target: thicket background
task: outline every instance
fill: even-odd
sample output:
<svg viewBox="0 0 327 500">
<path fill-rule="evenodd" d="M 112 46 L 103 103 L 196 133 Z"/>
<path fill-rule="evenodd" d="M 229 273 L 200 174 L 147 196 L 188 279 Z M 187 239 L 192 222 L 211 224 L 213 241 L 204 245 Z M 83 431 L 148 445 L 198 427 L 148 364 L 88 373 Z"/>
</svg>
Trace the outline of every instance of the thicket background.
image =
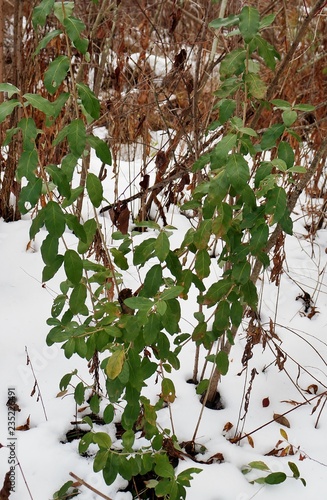
<svg viewBox="0 0 327 500">
<path fill-rule="evenodd" d="M 11 83 L 21 89 L 21 95 L 31 93 L 50 97 L 41 83 L 51 60 L 59 54 L 68 52 L 75 71 L 73 84 L 67 76 L 53 98 L 81 83 L 90 87 L 101 104 L 100 118 L 87 124 L 89 133 L 106 130 L 105 138 L 112 153 L 112 165 L 110 169 L 104 163 L 97 174 L 103 185 L 114 184 L 114 194 L 110 206 L 101 209 L 108 212 L 114 228 L 126 235 L 131 218 L 140 222 L 153 220 L 166 227 L 168 209 L 182 205 L 206 177 L 206 170 L 192 171 L 193 164 L 204 154 L 210 153 L 226 133 L 227 124 L 219 121 L 219 101 L 215 92 L 220 86 L 220 65 L 228 54 L 243 43 L 242 36 L 230 36 L 231 28 L 212 29 L 209 24 L 213 19 L 239 14 L 245 2 L 178 1 L 98 1 L 82 0 L 75 3 L 74 15 L 83 21 L 86 27 L 82 34 L 89 40 L 89 56 L 83 59 L 62 37 L 55 37 L 47 46 L 47 50 L 35 51 L 40 39 L 57 24 L 51 15 L 44 26 L 36 31 L 32 24 L 32 9 L 39 3 L 0 0 L 0 12 L 4 12 L 2 19 L 0 47 L 0 81 Z M 300 111 L 287 139 L 295 154 L 295 164 L 305 168 L 305 175 L 295 173 L 292 184 L 287 185 L 289 206 L 292 210 L 301 190 L 306 192 L 307 237 L 313 240 L 317 231 L 325 226 L 326 192 L 325 167 L 327 148 L 326 96 L 327 56 L 326 1 L 313 2 L 300 1 L 246 2 L 259 10 L 261 18 L 272 13 L 276 15 L 274 22 L 263 31 L 263 38 L 277 50 L 271 53 L 273 63 L 260 70 L 260 77 L 264 85 L 264 97 L 260 88 L 245 107 L 246 97 L 240 88 L 236 95 L 236 116 L 243 116 L 243 127 L 251 127 L 260 135 L 282 120 L 282 109 L 272 113 L 271 108 L 264 100 L 282 99 L 292 104 L 311 103 L 315 109 Z M 22 137 L 17 133 L 1 152 L 0 216 L 8 223 L 21 218 L 18 202 L 21 187 L 16 173 L 24 146 Z M 69 150 L 69 144 L 64 141 L 55 147 L 53 142 L 60 132 L 76 116 L 73 101 L 71 112 L 66 107 L 50 125 L 43 112 L 34 107 L 31 113 L 37 127 L 42 133 L 36 139 L 40 165 L 59 165 Z M 275 247 L 272 280 L 278 281 L 283 261 L 283 239 L 279 239 L 270 239 L 268 251 Z M 23 107 L 16 107 L 1 125 L 0 141 L 4 141 L 6 130 L 15 128 L 23 116 Z M 108 265 L 103 242 L 96 238 L 91 245 L 96 259 Z M 82 154 L 80 185 L 85 185 L 91 155 Z M 34 215 L 48 204 L 48 193 L 41 193 Z M 82 215 L 84 199 L 81 194 L 72 210 L 77 217 Z M 260 150 L 253 158 L 252 174 L 266 155 Z M 120 190 L 126 179 L 120 168 L 122 162 L 129 164 L 127 188 Z M 196 228 L 199 214 L 196 210 L 184 213 Z M 123 302 L 126 297 L 117 295 L 124 314 L 130 313 Z M 309 296 L 307 313 L 317 314 Z M 277 349 L 276 362 L 282 371 L 284 364 Z M 245 359 L 254 344 L 254 327 L 250 348 L 244 353 Z M 261 266 L 253 269 L 255 283 Z M 250 327 L 257 319 L 252 311 Z M 278 151 L 272 146 L 272 160 Z M 107 297 L 113 299 L 113 289 Z M 98 380 L 94 374 L 96 390 Z"/>
</svg>

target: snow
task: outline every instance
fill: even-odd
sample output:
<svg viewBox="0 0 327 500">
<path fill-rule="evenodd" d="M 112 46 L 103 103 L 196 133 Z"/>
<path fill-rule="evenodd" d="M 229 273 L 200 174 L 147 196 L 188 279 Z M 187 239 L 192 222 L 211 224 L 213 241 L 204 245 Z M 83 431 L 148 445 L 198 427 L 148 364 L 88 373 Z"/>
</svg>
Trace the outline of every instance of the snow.
<svg viewBox="0 0 327 500">
<path fill-rule="evenodd" d="M 217 453 L 224 455 L 224 462 L 209 465 L 196 463 L 188 459 L 179 462 L 177 473 L 189 467 L 199 467 L 203 472 L 195 474 L 187 493 L 187 500 L 270 500 L 276 497 L 303 500 L 324 498 L 327 487 L 326 467 L 327 409 L 323 407 L 325 395 L 316 410 L 312 413 L 318 399 L 298 407 L 291 405 L 292 401 L 302 402 L 315 396 L 312 388 L 310 393 L 304 391 L 312 384 L 316 384 L 319 395 L 326 391 L 327 379 L 326 307 L 327 303 L 325 271 L 326 261 L 326 230 L 320 230 L 314 241 L 306 237 L 303 219 L 295 221 L 295 236 L 286 238 L 286 260 L 280 288 L 269 282 L 269 270 L 265 272 L 259 285 L 261 322 L 268 331 L 270 318 L 276 322 L 277 344 L 287 355 L 285 370 L 279 371 L 269 344 L 264 351 L 261 343 L 255 346 L 247 369 L 242 374 L 241 360 L 246 341 L 245 335 L 246 321 L 241 327 L 231 352 L 230 367 L 219 388 L 224 406 L 224 410 L 216 411 L 205 408 L 195 441 L 206 449 L 198 458 L 204 462 Z M 46 233 L 42 230 L 28 248 L 30 220 L 26 215 L 22 221 L 11 223 L 0 222 L 0 275 L 1 387 L 1 422 L 0 443 L 5 446 L 13 443 L 21 468 L 15 468 L 15 491 L 10 498 L 22 500 L 30 498 L 21 470 L 34 500 L 52 499 L 54 493 L 69 479 L 72 472 L 113 500 L 131 500 L 131 493 L 118 492 L 127 482 L 119 477 L 110 487 L 106 486 L 101 473 L 93 473 L 91 459 L 78 455 L 78 441 L 63 443 L 67 431 L 71 429 L 77 411 L 72 394 L 59 397 L 59 381 L 63 375 L 77 368 L 80 377 L 90 380 L 86 362 L 75 356 L 68 360 L 58 345 L 48 347 L 45 341 L 48 330 L 46 323 L 54 297 L 58 294 L 61 273 L 44 286 L 41 281 L 43 265 L 40 252 L 41 242 Z M 201 405 L 194 386 L 185 382 L 192 376 L 194 352 L 194 346 L 190 345 L 181 353 L 181 369 L 172 374 L 176 389 L 177 398 L 171 407 L 175 432 L 180 442 L 191 440 L 201 411 Z M 307 484 L 305 488 L 299 480 L 289 478 L 280 485 L 252 485 L 247 481 L 265 474 L 257 470 L 243 476 L 241 469 L 250 462 L 263 460 L 273 472 L 281 471 L 292 477 L 287 461 L 295 462 Z M 23 426 L 30 415 L 30 431 L 15 431 L 15 441 L 7 436 L 8 409 L 6 405 L 9 387 L 14 389 L 21 412 L 16 412 L 15 426 Z M 238 428 L 243 434 L 252 433 L 253 448 L 246 438 L 233 445 L 227 438 L 233 437 L 239 416 L 244 416 L 243 394 L 247 391 L 252 368 L 257 370 L 250 396 L 248 411 Z M 180 242 L 184 230 L 189 227 L 189 221 L 175 210 L 168 221 L 179 228 L 171 237 L 173 249 Z M 190 293 L 189 301 L 182 304 L 183 316 L 182 331 L 189 331 L 190 324 L 196 324 L 193 314 L 196 303 L 194 293 Z M 294 455 L 282 457 L 265 456 L 281 439 L 280 448 L 287 446 L 279 429 L 284 429 L 295 451 Z M 295 298 L 302 294 L 300 286 L 312 296 L 317 312 L 310 320 L 304 313 L 303 302 Z M 0 484 L 9 468 L 10 448 L 2 447 L 0 451 Z M 268 424 L 274 413 L 281 414 L 288 410 L 289 429 L 276 422 Z M 80 486 L 79 500 L 92 500 L 100 497 L 84 486 Z M 170 427 L 169 411 L 165 409 L 159 412 L 158 420 L 163 427 Z M 159 391 L 159 386 L 148 383 L 147 396 L 154 400 Z M 41 393 L 31 394 L 35 382 L 31 367 L 33 367 Z M 76 241 L 68 232 L 64 238 L 73 249 Z M 113 437 L 113 428 L 112 424 L 96 429 L 108 431 Z M 234 427 L 226 434 L 223 429 L 229 421 Z M 136 275 L 128 275 L 125 281 L 131 280 L 134 289 Z M 269 405 L 264 408 L 261 401 L 269 397 Z M 111 222 L 107 218 L 102 220 L 108 228 Z M 25 364 L 27 352 L 32 365 Z M 108 188 L 106 195 L 111 196 Z"/>
</svg>

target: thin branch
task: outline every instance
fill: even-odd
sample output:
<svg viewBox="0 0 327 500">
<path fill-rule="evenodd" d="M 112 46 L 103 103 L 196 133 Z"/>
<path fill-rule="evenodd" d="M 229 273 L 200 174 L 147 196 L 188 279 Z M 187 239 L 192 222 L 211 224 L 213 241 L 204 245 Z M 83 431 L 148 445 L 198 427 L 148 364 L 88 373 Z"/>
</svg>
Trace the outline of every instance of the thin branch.
<svg viewBox="0 0 327 500">
<path fill-rule="evenodd" d="M 106 500 L 112 500 L 111 498 L 105 495 L 95 488 L 76 475 L 72 472 L 70 472 L 69 475 L 74 478 L 77 482 L 86 487 L 100 497 Z"/>
</svg>

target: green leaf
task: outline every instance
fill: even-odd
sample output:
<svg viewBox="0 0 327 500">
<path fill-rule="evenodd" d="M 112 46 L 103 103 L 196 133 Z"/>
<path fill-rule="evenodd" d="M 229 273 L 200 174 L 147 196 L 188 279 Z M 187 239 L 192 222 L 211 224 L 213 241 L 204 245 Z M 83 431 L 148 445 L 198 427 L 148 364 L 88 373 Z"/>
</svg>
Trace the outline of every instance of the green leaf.
<svg viewBox="0 0 327 500">
<path fill-rule="evenodd" d="M 227 121 L 233 114 L 236 108 L 236 101 L 231 99 L 221 99 L 218 104 L 217 106 L 219 110 L 219 122 L 221 125 L 227 122 Z"/>
<path fill-rule="evenodd" d="M 70 16 L 63 19 L 63 24 L 67 32 L 68 36 L 75 46 L 82 54 L 86 53 L 88 46 L 88 40 L 80 36 L 81 32 L 85 29 L 85 24 L 79 19 Z"/>
<path fill-rule="evenodd" d="M 266 214 L 273 214 L 273 223 L 279 222 L 282 217 L 287 213 L 287 197 L 286 193 L 284 189 L 278 186 L 277 186 L 269 192 L 269 199 L 267 195 L 267 200 L 265 210 Z"/>
<path fill-rule="evenodd" d="M 70 185 L 67 178 L 62 169 L 61 169 L 56 165 L 48 165 L 45 169 L 50 176 L 51 176 L 52 180 L 56 185 L 58 188 L 59 193 L 63 196 L 69 197 L 71 193 L 70 189 Z"/>
<path fill-rule="evenodd" d="M 69 198 L 63 200 L 62 205 L 61 203 L 62 208 L 66 208 L 74 203 L 77 199 L 83 192 L 84 190 L 83 186 L 78 186 L 78 187 L 71 189 Z"/>
<path fill-rule="evenodd" d="M 270 470 L 268 466 L 262 461 L 253 461 L 248 464 L 252 469 L 255 469 L 264 471 L 268 471 Z"/>
<path fill-rule="evenodd" d="M 300 473 L 298 468 L 296 464 L 292 462 L 289 461 L 288 463 L 289 467 L 291 470 L 295 479 L 298 479 L 300 477 Z"/>
<path fill-rule="evenodd" d="M 135 226 L 138 227 L 145 227 L 151 229 L 160 231 L 160 226 L 157 222 L 153 221 L 135 221 Z"/>
<path fill-rule="evenodd" d="M 58 237 L 53 236 L 49 233 L 46 238 L 44 240 L 41 246 L 41 250 L 42 258 L 45 264 L 47 265 L 51 265 L 52 263 L 56 258 L 58 254 L 58 250 L 59 242 Z"/>
<path fill-rule="evenodd" d="M 215 283 L 210 286 L 207 292 L 204 297 L 204 301 L 203 303 L 209 307 L 210 307 L 216 304 L 225 296 L 229 293 L 232 287 L 232 285 L 229 279 L 222 279 Z"/>
<path fill-rule="evenodd" d="M 44 36 L 38 44 L 33 54 L 35 56 L 39 54 L 42 49 L 46 48 L 49 42 L 61 34 L 62 34 L 62 31 L 60 29 L 56 29 L 56 30 L 51 31 Z"/>
<path fill-rule="evenodd" d="M 125 354 L 124 350 L 121 347 L 116 350 L 108 360 L 105 369 L 107 375 L 109 379 L 113 380 L 117 378 L 120 374 L 122 371 L 125 360 Z"/>
<path fill-rule="evenodd" d="M 75 388 L 74 395 L 75 400 L 78 405 L 80 405 L 84 402 L 85 392 L 85 388 L 83 383 L 81 382 L 79 382 Z"/>
<path fill-rule="evenodd" d="M 7 93 L 9 98 L 13 97 L 11 96 L 17 93 L 18 95 L 20 92 L 20 91 L 15 85 L 8 83 L 0 83 L 0 92 L 5 92 Z"/>
<path fill-rule="evenodd" d="M 102 450 L 98 451 L 94 459 L 93 464 L 93 468 L 94 472 L 98 472 L 104 469 L 105 469 L 108 459 L 110 452 L 109 450 Z"/>
<path fill-rule="evenodd" d="M 142 292 L 146 297 L 154 297 L 158 291 L 162 283 L 162 268 L 160 264 L 157 264 L 152 267 L 147 273 L 144 282 Z"/>
<path fill-rule="evenodd" d="M 161 328 L 161 323 L 160 314 L 158 310 L 158 314 L 156 313 L 152 313 L 148 315 L 147 321 L 144 326 L 143 332 L 143 336 L 145 344 L 146 345 L 151 345 L 156 342 L 159 332 L 160 334 Z"/>
<path fill-rule="evenodd" d="M 277 108 L 283 110 L 290 110 L 291 108 L 291 104 L 287 101 L 280 99 L 275 99 L 270 102 Z"/>
<path fill-rule="evenodd" d="M 231 304 L 230 311 L 230 318 L 232 322 L 233 325 L 237 327 L 239 326 L 242 320 L 243 316 L 243 308 L 240 302 L 237 300 Z"/>
<path fill-rule="evenodd" d="M 210 273 L 210 269 L 211 261 L 208 251 L 206 249 L 202 249 L 197 252 L 195 259 L 195 270 L 197 274 L 197 276 L 201 279 L 208 277 Z"/>
<path fill-rule="evenodd" d="M 74 234 L 77 238 L 78 237 L 81 242 L 86 243 L 87 241 L 87 236 L 83 225 L 79 223 L 79 218 L 75 215 L 67 213 L 65 215 L 66 223 L 69 228 Z"/>
<path fill-rule="evenodd" d="M 93 442 L 98 445 L 100 449 L 110 449 L 111 445 L 112 445 L 112 441 L 109 435 L 110 434 L 108 434 L 104 432 L 97 432 L 93 434 Z"/>
<path fill-rule="evenodd" d="M 297 117 L 297 112 L 293 110 L 285 110 L 287 111 L 283 111 L 282 116 L 283 121 L 286 126 L 289 127 L 296 121 Z"/>
<path fill-rule="evenodd" d="M 192 170 L 192 172 L 196 172 L 200 170 L 206 166 L 210 161 L 210 157 L 209 153 L 205 153 L 198 158 L 193 165 Z"/>
<path fill-rule="evenodd" d="M 84 314 L 85 310 L 85 303 L 87 296 L 87 290 L 86 286 L 82 283 L 78 283 L 74 288 L 70 296 L 69 303 L 70 308 L 72 313 L 75 314 L 80 314 L 78 313 Z"/>
<path fill-rule="evenodd" d="M 77 119 L 71 121 L 67 128 L 67 138 L 71 151 L 75 157 L 80 157 L 83 153 L 85 148 L 86 142 L 86 132 L 84 123 L 81 119 Z"/>
<path fill-rule="evenodd" d="M 169 240 L 167 235 L 165 231 L 161 231 L 158 236 L 154 244 L 154 252 L 155 254 L 158 258 L 160 262 L 164 262 L 169 252 L 170 248 Z"/>
<path fill-rule="evenodd" d="M 38 164 L 38 155 L 36 149 L 31 149 L 33 150 L 24 151 L 21 155 L 19 160 L 16 174 L 19 181 L 24 177 L 33 182 L 35 179 L 35 172 L 37 168 Z"/>
<path fill-rule="evenodd" d="M 218 330 L 220 331 L 224 330 L 228 328 L 230 323 L 229 321 L 230 317 L 230 308 L 229 304 L 227 300 L 221 300 L 219 303 L 215 313 L 214 327 Z"/>
<path fill-rule="evenodd" d="M 7 116 L 11 114 L 15 107 L 20 106 L 21 106 L 20 102 L 18 100 L 14 99 L 11 100 L 7 101 L 6 101 L 0 104 L 0 123 L 4 121 Z"/>
<path fill-rule="evenodd" d="M 77 285 L 81 281 L 83 274 L 83 264 L 82 260 L 76 251 L 72 250 L 66 250 L 64 257 L 64 266 L 66 275 L 69 280 L 73 285 Z"/>
<path fill-rule="evenodd" d="M 208 379 L 204 379 L 197 385 L 196 390 L 196 394 L 201 395 L 205 393 L 208 388 L 209 384 L 209 380 Z"/>
<path fill-rule="evenodd" d="M 57 272 L 60 268 L 63 262 L 64 258 L 62 255 L 57 255 L 57 256 L 53 262 L 49 265 L 45 266 L 42 273 L 42 281 L 45 282 L 50 280 Z"/>
<path fill-rule="evenodd" d="M 252 281 L 250 279 L 248 282 L 243 285 L 241 285 L 241 289 L 244 299 L 244 300 L 252 309 L 256 310 L 258 301 L 258 297 L 256 288 Z"/>
<path fill-rule="evenodd" d="M 161 302 L 166 304 L 167 308 L 165 314 L 161 315 L 162 326 L 166 329 L 168 333 L 172 334 L 179 333 L 180 329 L 179 325 L 181 314 L 180 302 L 176 299 L 172 299 L 165 302 Z M 159 340 L 164 340 L 166 338 L 168 345 L 167 344 L 168 349 L 167 358 L 169 355 L 170 349 L 168 340 L 163 334 L 159 336 Z M 171 290 L 167 290 L 168 292 Z"/>
<path fill-rule="evenodd" d="M 221 63 L 220 70 L 221 77 L 224 78 L 234 75 L 237 75 L 244 71 L 245 68 L 246 50 L 242 49 L 243 48 L 239 48 L 232 51 L 225 57 Z"/>
<path fill-rule="evenodd" d="M 298 104 L 293 106 L 293 109 L 296 110 L 304 112 L 311 112 L 315 110 L 316 109 L 315 106 L 308 104 Z"/>
<path fill-rule="evenodd" d="M 238 89 L 242 86 L 242 83 L 240 79 L 235 77 L 232 77 L 225 79 L 221 84 L 218 90 L 213 93 L 220 98 L 224 98 L 232 95 L 236 93 Z"/>
<path fill-rule="evenodd" d="M 32 107 L 41 111 L 47 115 L 48 117 L 53 116 L 53 108 L 52 103 L 40 95 L 38 94 L 27 93 L 22 96 L 26 99 L 26 100 Z"/>
<path fill-rule="evenodd" d="M 154 254 L 154 247 L 156 240 L 155 238 L 151 238 L 144 240 L 142 243 L 135 247 L 133 258 L 133 263 L 135 266 L 143 264 Z"/>
<path fill-rule="evenodd" d="M 269 68 L 274 71 L 276 64 L 276 59 L 280 59 L 280 57 L 278 53 L 275 48 L 259 35 L 256 35 L 252 42 L 250 43 L 254 43 L 257 47 L 259 54 L 263 59 L 268 68 Z"/>
<path fill-rule="evenodd" d="M 103 413 L 103 418 L 106 424 L 110 423 L 113 421 L 115 414 L 115 410 L 113 405 L 112 404 L 108 404 L 105 409 Z"/>
<path fill-rule="evenodd" d="M 287 167 L 287 169 L 289 169 L 294 165 L 295 155 L 293 150 L 289 143 L 285 141 L 281 141 L 278 147 L 278 158 L 282 159 L 285 163 Z"/>
<path fill-rule="evenodd" d="M 249 127 L 239 127 L 238 130 L 240 132 L 244 135 L 247 135 L 253 137 L 257 137 L 258 135 L 255 131 L 255 130 Z"/>
<path fill-rule="evenodd" d="M 153 306 L 154 304 L 150 299 L 145 297 L 138 296 L 136 297 L 131 297 L 124 300 L 125 304 L 132 309 L 136 310 L 137 309 L 145 311 L 149 311 Z"/>
<path fill-rule="evenodd" d="M 22 188 L 19 196 L 19 200 L 18 204 L 20 212 L 23 214 L 29 213 L 29 210 L 34 209 L 41 195 L 42 189 L 42 179 L 34 177 L 31 181 L 29 181 L 27 185 Z"/>
<path fill-rule="evenodd" d="M 112 161 L 112 159 L 108 143 L 98 137 L 93 135 L 94 134 L 90 134 L 88 135 L 87 136 L 87 141 L 90 145 L 95 151 L 96 152 L 96 156 L 104 163 L 108 165 L 111 165 Z"/>
<path fill-rule="evenodd" d="M 79 254 L 87 252 L 94 238 L 97 228 L 97 224 L 95 220 L 96 219 L 88 219 L 84 224 L 84 230 L 86 234 L 86 244 L 81 241 L 79 242 L 77 250 Z"/>
<path fill-rule="evenodd" d="M 52 145 L 55 146 L 56 146 L 66 138 L 68 134 L 70 125 L 67 125 L 59 131 L 55 139 L 53 140 Z M 75 166 L 77 162 L 77 160 L 80 157 L 78 156 L 73 156 L 76 160 Z"/>
<path fill-rule="evenodd" d="M 285 125 L 283 124 L 273 124 L 268 130 L 264 132 L 260 145 L 263 150 L 271 149 L 275 146 L 277 141 L 282 135 L 285 130 Z"/>
<path fill-rule="evenodd" d="M 174 476 L 174 471 L 173 467 L 170 463 L 167 455 L 165 454 L 156 454 L 155 456 L 155 460 L 156 464 L 154 468 L 155 473 L 159 476 L 165 478 L 173 478 Z"/>
<path fill-rule="evenodd" d="M 243 187 L 247 185 L 250 177 L 249 167 L 248 164 L 242 155 L 238 153 L 233 153 L 229 158 L 226 165 L 226 173 L 229 181 L 236 191 L 239 192 L 241 191 Z"/>
<path fill-rule="evenodd" d="M 244 284 L 249 280 L 251 271 L 251 266 L 249 262 L 245 261 L 240 261 L 242 262 L 237 263 L 232 266 L 232 276 L 236 283 Z"/>
<path fill-rule="evenodd" d="M 193 242 L 197 248 L 198 250 L 205 249 L 206 249 L 211 235 L 211 231 L 212 223 L 211 219 L 208 219 L 201 221 L 198 228 L 197 229 L 194 234 Z"/>
<path fill-rule="evenodd" d="M 218 370 L 223 376 L 227 374 L 229 366 L 229 359 L 227 353 L 223 351 L 220 351 L 217 355 L 215 360 L 216 364 Z"/>
<path fill-rule="evenodd" d="M 260 25 L 259 28 L 260 30 L 265 28 L 271 25 L 275 19 L 276 18 L 276 14 L 270 14 L 266 16 L 260 21 Z"/>
<path fill-rule="evenodd" d="M 96 97 L 93 91 L 86 85 L 82 83 L 77 83 L 76 88 L 77 86 L 78 94 L 87 113 L 95 120 L 99 118 L 100 114 L 100 101 Z"/>
<path fill-rule="evenodd" d="M 66 295 L 60 294 L 54 299 L 53 304 L 51 310 L 51 314 L 53 318 L 57 318 L 61 313 L 66 303 Z M 73 374 L 69 374 L 70 376 L 68 383 L 67 383 L 65 388 L 66 388 L 71 379 L 72 375 Z M 61 384 L 60 387 L 62 391 L 63 389 L 61 388 Z M 59 383 L 62 384 L 62 381 Z"/>
<path fill-rule="evenodd" d="M 61 83 L 62 83 L 66 76 L 70 67 L 70 59 L 64 55 L 60 55 L 50 63 L 48 68 L 45 73 L 44 78 L 44 84 L 46 88 L 50 94 L 54 94 L 58 89 Z"/>
<path fill-rule="evenodd" d="M 129 267 L 128 262 L 124 254 L 119 250 L 115 248 L 111 248 L 110 251 L 113 256 L 115 265 L 121 269 L 122 270 L 128 270 Z"/>
<path fill-rule="evenodd" d="M 31 118 L 24 118 L 26 117 L 22 118 L 18 124 L 18 126 L 21 130 L 23 135 L 23 150 L 26 151 L 32 151 L 35 147 L 35 139 L 37 136 L 39 132 L 37 128 L 36 127 L 35 121 Z"/>
<path fill-rule="evenodd" d="M 250 230 L 251 236 L 250 245 L 252 252 L 256 252 L 263 249 L 267 243 L 269 234 L 269 229 L 267 225 L 268 224 L 263 223 L 256 226 Z"/>
<path fill-rule="evenodd" d="M 173 403 L 176 397 L 175 388 L 174 384 L 173 384 L 172 380 L 169 379 L 165 377 L 162 381 L 161 385 L 162 395 L 165 401 L 168 402 Z"/>
<path fill-rule="evenodd" d="M 86 181 L 86 188 L 92 204 L 97 208 L 99 207 L 103 199 L 103 188 L 102 184 L 100 180 L 96 175 L 92 173 L 88 173 Z"/>
<path fill-rule="evenodd" d="M 56 118 L 58 117 L 63 107 L 66 103 L 70 95 L 68 92 L 62 92 L 55 101 L 52 102 L 53 113 L 53 117 Z"/>
<path fill-rule="evenodd" d="M 45 24 L 47 16 L 49 15 L 52 10 L 55 0 L 42 0 L 40 4 L 33 9 L 32 20 L 34 28 L 35 30 L 39 24 L 42 28 Z"/>
<path fill-rule="evenodd" d="M 183 292 L 184 288 L 183 286 L 173 286 L 169 288 L 164 290 L 161 295 L 160 299 L 166 301 L 177 297 Z"/>
<path fill-rule="evenodd" d="M 128 430 L 123 433 L 122 438 L 122 442 L 124 449 L 126 449 L 132 451 L 132 449 L 135 439 L 135 434 L 133 430 L 131 429 Z"/>
<path fill-rule="evenodd" d="M 265 483 L 268 484 L 272 485 L 279 484 L 285 481 L 287 477 L 285 473 L 281 472 L 273 472 L 265 477 L 264 480 Z"/>
<path fill-rule="evenodd" d="M 245 75 L 244 79 L 247 86 L 248 91 L 254 98 L 259 99 L 264 99 L 264 98 L 266 94 L 267 86 L 262 80 L 260 76 L 254 73 L 249 73 Z"/>
<path fill-rule="evenodd" d="M 239 16 L 237 15 L 230 15 L 229 17 L 223 18 L 219 18 L 214 20 L 209 23 L 209 27 L 216 29 L 220 29 L 222 27 L 227 27 L 235 25 L 238 25 L 239 21 Z"/>
<path fill-rule="evenodd" d="M 45 213 L 45 225 L 49 233 L 59 238 L 61 237 L 65 229 L 66 223 L 64 214 L 61 208 L 57 203 L 53 201 L 49 201 L 44 209 Z"/>
<path fill-rule="evenodd" d="M 53 10 L 55 15 L 62 25 L 65 18 L 72 15 L 74 8 L 74 1 L 61 1 L 63 2 L 56 1 Z"/>
<path fill-rule="evenodd" d="M 289 173 L 298 173 L 302 174 L 307 172 L 307 169 L 305 167 L 299 166 L 295 166 L 290 168 L 286 171 Z"/>
<path fill-rule="evenodd" d="M 237 140 L 237 134 L 235 134 L 229 133 L 221 139 L 215 147 L 213 151 L 212 160 L 212 170 L 214 167 L 215 159 L 221 160 L 225 160 L 225 159 L 230 151 L 236 146 Z"/>
<path fill-rule="evenodd" d="M 245 6 L 241 11 L 239 18 L 240 22 L 239 23 L 239 28 L 245 42 L 249 43 L 256 34 L 258 33 L 260 21 L 260 16 L 258 11 L 256 8 L 252 7 Z"/>
</svg>

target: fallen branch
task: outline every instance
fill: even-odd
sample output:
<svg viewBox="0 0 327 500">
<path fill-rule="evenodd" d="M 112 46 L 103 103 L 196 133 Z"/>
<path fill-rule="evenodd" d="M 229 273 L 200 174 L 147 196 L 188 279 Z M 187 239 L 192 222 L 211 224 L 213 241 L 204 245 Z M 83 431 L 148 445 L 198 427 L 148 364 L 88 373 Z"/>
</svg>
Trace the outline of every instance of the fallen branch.
<svg viewBox="0 0 327 500">
<path fill-rule="evenodd" d="M 98 490 L 87 483 L 72 472 L 70 472 L 69 475 L 75 479 L 78 483 L 86 487 L 96 494 L 102 498 L 106 500 L 112 500 L 111 498 L 105 495 Z"/>
</svg>

